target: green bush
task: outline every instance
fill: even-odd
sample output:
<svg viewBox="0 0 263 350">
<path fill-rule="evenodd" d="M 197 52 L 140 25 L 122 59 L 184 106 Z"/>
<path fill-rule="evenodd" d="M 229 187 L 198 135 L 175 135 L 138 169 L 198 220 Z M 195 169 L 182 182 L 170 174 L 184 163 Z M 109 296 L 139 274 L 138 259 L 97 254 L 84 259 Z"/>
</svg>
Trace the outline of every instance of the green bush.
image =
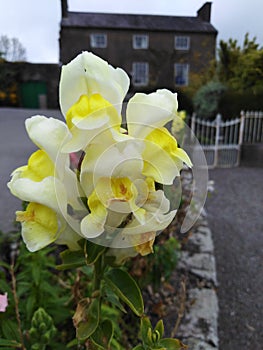
<svg viewBox="0 0 263 350">
<path fill-rule="evenodd" d="M 255 93 L 252 89 L 245 92 L 238 92 L 232 89 L 226 90 L 220 99 L 218 107 L 218 112 L 222 115 L 224 119 L 229 119 L 236 118 L 240 116 L 240 111 L 244 110 L 245 111 L 251 110 L 256 111 L 263 110 L 263 86 L 262 89 L 258 89 Z"/>
<path fill-rule="evenodd" d="M 91 297 L 90 283 L 93 277 L 93 269 L 89 266 L 82 267 L 77 270 L 60 270 L 56 268 L 60 262 L 54 247 L 45 248 L 37 252 L 31 253 L 26 249 L 25 244 L 21 241 L 19 233 L 12 233 L 4 234 L 0 232 L 0 294 L 8 292 L 8 305 L 6 312 L 0 313 L 0 346 L 5 345 L 24 344 L 27 349 L 59 349 L 71 348 L 86 349 L 85 345 L 76 342 L 72 318 L 77 303 L 85 296 Z M 140 269 L 140 282 L 145 285 L 145 281 L 157 289 L 162 281 L 168 281 L 176 266 L 180 245 L 176 239 L 165 234 L 157 237 L 157 243 L 154 247 L 156 254 L 152 254 L 132 260 L 128 265 L 134 271 Z M 110 319 L 115 330 L 115 337 L 111 344 L 111 350 L 125 350 L 131 343 L 131 333 L 137 340 L 138 335 L 134 330 L 134 326 L 130 329 L 121 318 L 121 313 L 124 309 L 118 298 L 112 292 L 106 282 L 102 289 L 106 302 L 102 306 L 102 320 Z M 17 319 L 19 312 L 20 326 Z M 124 348 L 120 343 L 126 344 Z M 14 287 L 16 292 L 14 297 Z"/>
<path fill-rule="evenodd" d="M 198 117 L 208 119 L 214 119 L 218 113 L 218 109 L 219 101 L 226 88 L 222 83 L 215 81 L 211 81 L 200 88 L 196 93 L 193 99 L 194 109 Z"/>
</svg>

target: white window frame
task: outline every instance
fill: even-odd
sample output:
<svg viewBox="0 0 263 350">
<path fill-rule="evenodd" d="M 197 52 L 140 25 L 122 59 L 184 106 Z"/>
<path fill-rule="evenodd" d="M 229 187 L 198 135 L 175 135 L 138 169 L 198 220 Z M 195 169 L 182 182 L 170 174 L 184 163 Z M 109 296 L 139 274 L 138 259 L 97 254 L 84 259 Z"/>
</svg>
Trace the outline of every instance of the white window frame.
<svg viewBox="0 0 263 350">
<path fill-rule="evenodd" d="M 175 39 L 175 49 L 178 50 L 184 50 L 186 51 L 190 49 L 190 37 L 188 36 L 177 36 L 176 34 Z"/>
<path fill-rule="evenodd" d="M 148 49 L 149 45 L 149 36 L 146 34 L 134 34 L 133 37 L 133 49 Z M 139 43 L 140 41 L 140 45 Z"/>
<path fill-rule="evenodd" d="M 147 62 L 133 62 L 132 67 L 132 80 L 134 85 L 139 86 L 146 86 L 148 85 L 149 77 L 149 63 Z"/>
<path fill-rule="evenodd" d="M 175 83 L 176 86 L 188 86 L 189 80 L 189 64 L 187 63 L 175 63 L 174 67 Z M 180 72 L 178 75 L 178 71 Z"/>
<path fill-rule="evenodd" d="M 94 33 L 90 34 L 90 46 L 93 48 L 106 48 L 107 46 L 107 34 L 103 33 Z"/>
</svg>

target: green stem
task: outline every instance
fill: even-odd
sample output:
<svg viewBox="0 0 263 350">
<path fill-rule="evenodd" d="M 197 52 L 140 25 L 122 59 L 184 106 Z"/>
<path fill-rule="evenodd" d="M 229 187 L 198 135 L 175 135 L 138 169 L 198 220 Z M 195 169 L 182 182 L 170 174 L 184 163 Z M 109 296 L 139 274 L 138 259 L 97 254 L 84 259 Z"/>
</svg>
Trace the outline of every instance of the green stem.
<svg viewBox="0 0 263 350">
<path fill-rule="evenodd" d="M 15 259 L 13 255 L 12 260 L 10 267 L 10 271 L 12 284 L 12 290 L 15 303 L 15 310 L 16 318 L 18 325 L 18 330 L 21 344 L 21 348 L 22 350 L 26 350 L 24 343 L 21 320 L 20 316 L 19 307 L 19 302 L 16 289 L 16 280 L 14 268 L 15 263 Z"/>
</svg>

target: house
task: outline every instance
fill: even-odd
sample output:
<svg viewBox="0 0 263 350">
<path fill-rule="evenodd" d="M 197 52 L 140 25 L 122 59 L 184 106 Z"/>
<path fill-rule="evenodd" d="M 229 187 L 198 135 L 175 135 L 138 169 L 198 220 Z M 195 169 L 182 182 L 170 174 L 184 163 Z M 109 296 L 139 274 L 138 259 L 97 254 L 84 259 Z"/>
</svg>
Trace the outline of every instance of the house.
<svg viewBox="0 0 263 350">
<path fill-rule="evenodd" d="M 207 2 L 198 10 L 196 17 L 119 14 L 72 12 L 68 11 L 67 0 L 61 0 L 62 13 L 59 44 L 60 44 L 60 64 L 43 64 L 0 62 L 0 74 L 1 85 L 0 94 L 0 106 L 16 106 L 28 108 L 58 108 L 58 88 L 61 64 L 66 64 L 82 51 L 87 50 L 92 52 L 105 59 L 114 66 L 122 67 L 131 76 L 131 94 L 137 91 L 151 92 L 159 88 L 167 88 L 173 91 L 178 91 L 191 83 L 191 74 L 201 74 L 208 67 L 210 60 L 215 57 L 217 31 L 210 22 L 211 12 L 211 3 Z M 179 105 L 184 108 L 184 103 Z"/>
<path fill-rule="evenodd" d="M 158 88 L 165 87 L 173 90 L 186 86 L 191 82 L 191 74 L 201 74 L 208 67 L 209 63 L 215 56 L 217 31 L 210 22 L 211 14 L 211 2 L 206 2 L 197 12 L 195 17 L 149 15 L 133 14 L 121 14 L 78 12 L 68 12 L 67 0 L 61 0 L 62 12 L 60 35 L 60 63 L 66 64 L 82 51 L 87 50 L 92 52 L 106 60 L 114 66 L 122 67 L 131 77 L 132 90 L 152 91 Z"/>
</svg>

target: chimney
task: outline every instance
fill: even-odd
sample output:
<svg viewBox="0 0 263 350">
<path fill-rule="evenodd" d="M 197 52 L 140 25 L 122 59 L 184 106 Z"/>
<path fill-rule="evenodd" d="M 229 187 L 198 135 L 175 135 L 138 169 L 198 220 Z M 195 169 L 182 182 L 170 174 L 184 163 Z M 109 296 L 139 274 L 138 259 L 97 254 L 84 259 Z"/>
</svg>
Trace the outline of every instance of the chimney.
<svg viewBox="0 0 263 350">
<path fill-rule="evenodd" d="M 68 5 L 67 0 L 61 0 L 61 14 L 62 18 L 64 18 L 68 17 Z"/>
<path fill-rule="evenodd" d="M 210 22 L 211 16 L 211 7 L 212 3 L 210 2 L 206 2 L 197 12 L 197 17 L 201 19 L 202 21 L 206 22 Z"/>
</svg>

